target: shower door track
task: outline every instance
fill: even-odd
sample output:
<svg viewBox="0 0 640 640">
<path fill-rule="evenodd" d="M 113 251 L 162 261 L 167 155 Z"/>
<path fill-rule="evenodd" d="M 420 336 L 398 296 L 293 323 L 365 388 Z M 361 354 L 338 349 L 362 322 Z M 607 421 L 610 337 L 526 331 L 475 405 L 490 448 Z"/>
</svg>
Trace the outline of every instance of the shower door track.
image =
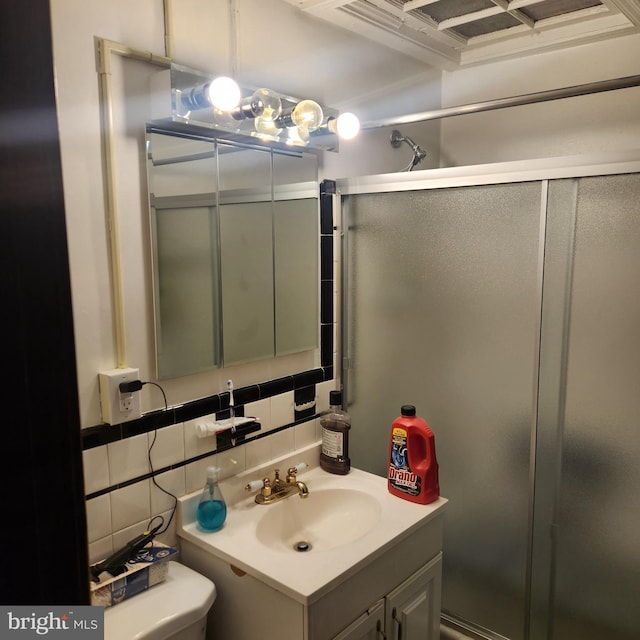
<svg viewBox="0 0 640 640">
<path fill-rule="evenodd" d="M 341 179 L 336 180 L 337 189 L 341 195 L 348 195 L 471 186 L 597 176 L 638 172 L 640 168 L 640 148 L 627 151 L 620 151 L 603 154 L 591 154 L 506 162 L 420 170 L 411 172 L 399 172 Z"/>
</svg>

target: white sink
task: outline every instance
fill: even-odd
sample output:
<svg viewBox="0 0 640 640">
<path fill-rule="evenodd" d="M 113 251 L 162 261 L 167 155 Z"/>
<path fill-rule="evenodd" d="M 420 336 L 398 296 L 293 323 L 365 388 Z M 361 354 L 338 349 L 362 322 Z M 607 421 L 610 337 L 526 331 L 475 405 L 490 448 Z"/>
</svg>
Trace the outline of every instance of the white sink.
<svg viewBox="0 0 640 640">
<path fill-rule="evenodd" d="M 268 548 L 275 550 L 287 550 L 293 552 L 318 552 L 353 543 L 369 532 L 379 522 L 382 510 L 379 502 L 369 494 L 362 491 L 344 488 L 312 490 L 305 499 L 294 495 L 275 504 L 263 507 L 265 513 L 258 520 L 256 528 L 257 539 Z"/>
<path fill-rule="evenodd" d="M 195 512 L 201 491 L 179 498 L 177 534 L 182 540 L 182 547 L 193 545 L 239 572 L 248 574 L 298 602 L 310 604 L 367 566 L 374 559 L 395 548 L 404 558 L 404 541 L 419 536 L 428 529 L 427 524 L 436 519 L 441 522 L 441 515 L 447 501 L 442 498 L 428 505 L 420 505 L 398 498 L 388 492 L 386 479 L 354 468 L 345 476 L 327 473 L 318 466 L 319 444 L 258 469 L 250 470 L 221 482 L 220 486 L 227 505 L 227 519 L 223 528 L 216 532 L 203 532 L 197 526 Z M 285 469 L 305 461 L 310 467 L 298 476 L 308 486 L 309 496 L 302 499 L 295 493 L 281 501 L 267 505 L 260 505 L 243 489 L 248 482 L 273 475 L 273 468 Z M 310 547 L 307 552 L 297 552 L 293 546 L 300 542 L 307 543 Z M 436 551 L 442 547 L 439 542 L 435 547 Z"/>
</svg>

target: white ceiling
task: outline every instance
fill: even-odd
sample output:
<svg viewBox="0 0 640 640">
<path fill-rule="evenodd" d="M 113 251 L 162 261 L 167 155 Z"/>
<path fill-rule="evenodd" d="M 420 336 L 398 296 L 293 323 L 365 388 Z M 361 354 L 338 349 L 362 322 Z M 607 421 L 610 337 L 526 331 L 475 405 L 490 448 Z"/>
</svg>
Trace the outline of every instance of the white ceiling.
<svg viewBox="0 0 640 640">
<path fill-rule="evenodd" d="M 640 32 L 640 1 L 631 0 L 285 0 L 304 12 L 361 35 L 443 70 L 451 70 L 486 62 L 568 47 Z"/>
</svg>

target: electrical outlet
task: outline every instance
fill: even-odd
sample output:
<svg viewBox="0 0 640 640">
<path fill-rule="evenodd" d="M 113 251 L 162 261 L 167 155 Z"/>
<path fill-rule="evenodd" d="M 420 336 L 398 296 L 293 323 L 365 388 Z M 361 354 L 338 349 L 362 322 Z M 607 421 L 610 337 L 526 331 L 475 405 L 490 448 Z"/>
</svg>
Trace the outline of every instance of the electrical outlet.
<svg viewBox="0 0 640 640">
<path fill-rule="evenodd" d="M 119 387 L 122 382 L 129 382 L 139 380 L 139 370 L 134 368 L 120 368 L 99 373 L 100 398 L 103 421 L 109 424 L 117 424 L 141 417 L 139 391 L 121 393 Z"/>
</svg>

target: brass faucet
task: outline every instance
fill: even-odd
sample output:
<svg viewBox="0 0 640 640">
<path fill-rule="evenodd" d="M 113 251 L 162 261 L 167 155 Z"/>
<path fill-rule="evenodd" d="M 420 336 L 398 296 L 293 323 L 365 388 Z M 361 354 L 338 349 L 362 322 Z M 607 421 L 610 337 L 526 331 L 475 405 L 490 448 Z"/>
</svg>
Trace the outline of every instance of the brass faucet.
<svg viewBox="0 0 640 640">
<path fill-rule="evenodd" d="M 254 499 L 257 504 L 265 505 L 274 503 L 288 497 L 296 492 L 302 498 L 308 497 L 309 493 L 307 485 L 303 482 L 297 480 L 297 470 L 294 466 L 288 469 L 285 482 L 279 478 L 279 469 L 274 469 L 274 477 L 272 481 L 266 476 L 262 481 L 262 487 Z M 250 491 L 254 489 L 251 483 L 246 485 L 245 490 Z"/>
</svg>

